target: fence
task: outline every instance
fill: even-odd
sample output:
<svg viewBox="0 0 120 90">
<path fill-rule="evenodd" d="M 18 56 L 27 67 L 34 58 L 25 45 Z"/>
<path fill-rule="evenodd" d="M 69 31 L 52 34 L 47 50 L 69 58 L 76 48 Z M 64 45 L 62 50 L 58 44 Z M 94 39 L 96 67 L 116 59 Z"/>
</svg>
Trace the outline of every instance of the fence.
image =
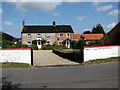
<svg viewBox="0 0 120 90">
<path fill-rule="evenodd" d="M 19 48 L 17 49 L 0 49 L 0 62 L 11 62 L 22 63 L 26 63 L 32 65 L 33 61 L 32 63 L 32 50 L 29 48 Z"/>
<path fill-rule="evenodd" d="M 95 46 L 93 47 L 84 47 L 84 62 L 91 60 L 100 59 L 114 57 L 119 57 L 120 55 L 120 46 Z"/>
</svg>

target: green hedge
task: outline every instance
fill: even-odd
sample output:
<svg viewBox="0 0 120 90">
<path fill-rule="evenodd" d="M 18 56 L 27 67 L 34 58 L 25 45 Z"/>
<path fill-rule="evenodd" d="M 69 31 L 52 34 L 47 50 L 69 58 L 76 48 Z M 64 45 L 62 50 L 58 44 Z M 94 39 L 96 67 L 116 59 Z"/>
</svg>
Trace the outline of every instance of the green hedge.
<svg viewBox="0 0 120 90">
<path fill-rule="evenodd" d="M 43 45 L 42 50 L 47 50 L 60 49 L 68 49 L 64 46 L 54 45 Z"/>
<path fill-rule="evenodd" d="M 20 45 L 22 44 L 13 44 L 10 46 L 5 46 L 1 48 L 30 48 L 34 50 L 38 50 L 38 49 L 37 45 L 34 45 L 34 44 L 30 46 L 29 46 L 25 44 Z"/>
<path fill-rule="evenodd" d="M 28 47 L 32 49 L 34 50 L 38 50 L 38 49 L 37 45 L 32 45 Z"/>
<path fill-rule="evenodd" d="M 81 52 L 73 52 L 75 51 L 71 52 L 65 52 L 57 49 L 53 49 L 55 50 L 52 50 L 52 52 L 58 55 L 63 58 L 73 61 L 81 63 L 83 62 L 82 54 L 82 50 Z"/>
</svg>

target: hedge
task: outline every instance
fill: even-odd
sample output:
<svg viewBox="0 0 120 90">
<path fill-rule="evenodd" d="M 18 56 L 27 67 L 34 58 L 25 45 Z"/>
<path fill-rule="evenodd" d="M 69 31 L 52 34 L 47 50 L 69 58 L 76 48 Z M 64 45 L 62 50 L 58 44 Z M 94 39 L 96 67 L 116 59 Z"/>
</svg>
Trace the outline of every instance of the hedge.
<svg viewBox="0 0 120 90">
<path fill-rule="evenodd" d="M 83 52 L 69 52 L 71 53 L 61 51 L 61 50 L 54 49 L 53 51 L 52 49 L 52 52 L 58 55 L 63 58 L 73 61 L 81 63 L 83 62 L 82 53 Z"/>
</svg>

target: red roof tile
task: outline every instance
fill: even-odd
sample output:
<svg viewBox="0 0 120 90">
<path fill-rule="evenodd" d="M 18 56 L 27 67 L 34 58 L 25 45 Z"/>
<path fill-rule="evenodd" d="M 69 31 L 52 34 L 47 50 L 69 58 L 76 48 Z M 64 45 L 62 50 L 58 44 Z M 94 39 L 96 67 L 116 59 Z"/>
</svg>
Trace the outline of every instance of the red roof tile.
<svg viewBox="0 0 120 90">
<path fill-rule="evenodd" d="M 82 36 L 83 38 L 84 36 L 84 40 L 99 40 L 105 35 L 101 34 L 74 34 L 74 40 L 80 40 Z"/>
</svg>

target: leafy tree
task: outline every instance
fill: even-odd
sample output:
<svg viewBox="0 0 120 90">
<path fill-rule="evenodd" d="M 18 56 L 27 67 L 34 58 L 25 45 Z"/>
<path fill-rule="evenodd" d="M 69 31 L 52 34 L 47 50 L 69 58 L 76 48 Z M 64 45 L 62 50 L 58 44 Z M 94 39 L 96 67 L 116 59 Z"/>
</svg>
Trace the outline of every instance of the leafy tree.
<svg viewBox="0 0 120 90">
<path fill-rule="evenodd" d="M 78 47 L 81 49 L 82 48 L 85 46 L 85 41 L 82 39 L 78 41 L 77 46 Z"/>
<path fill-rule="evenodd" d="M 73 42 L 72 45 L 73 43 L 73 48 L 76 49 L 82 49 L 85 45 L 85 41 L 82 39 L 78 41 L 73 41 Z"/>
<path fill-rule="evenodd" d="M 14 37 L 8 34 L 2 32 L 2 40 L 7 40 L 11 41 L 15 38 Z"/>
<path fill-rule="evenodd" d="M 12 45 L 12 42 L 8 40 L 3 40 L 2 43 L 2 48 L 7 48 Z"/>
<path fill-rule="evenodd" d="M 89 31 L 84 31 L 83 35 L 84 34 L 91 34 L 91 32 Z"/>
<path fill-rule="evenodd" d="M 20 40 L 17 38 L 13 38 L 12 42 L 13 41 L 14 42 L 18 42 Z"/>
<path fill-rule="evenodd" d="M 98 34 L 103 33 L 105 35 L 106 34 L 104 30 L 102 25 L 100 24 L 98 24 L 92 28 L 92 33 L 94 34 Z"/>
</svg>

